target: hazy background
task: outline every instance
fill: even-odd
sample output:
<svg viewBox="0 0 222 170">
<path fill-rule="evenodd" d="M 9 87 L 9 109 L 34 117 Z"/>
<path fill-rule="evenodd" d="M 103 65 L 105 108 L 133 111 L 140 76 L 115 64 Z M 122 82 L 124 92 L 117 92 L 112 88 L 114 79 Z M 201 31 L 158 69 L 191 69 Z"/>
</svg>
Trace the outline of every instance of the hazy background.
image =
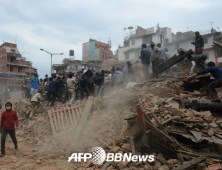
<svg viewBox="0 0 222 170">
<path fill-rule="evenodd" d="M 112 50 L 115 51 L 119 45 L 123 43 L 123 37 L 129 30 L 124 31 L 125 27 L 133 26 L 135 29 L 137 25 L 146 28 L 157 26 L 158 22 L 160 27 L 170 27 L 175 34 L 178 31 L 184 31 L 191 30 L 195 31 L 199 30 L 210 29 L 211 25 L 210 21 L 214 22 L 213 27 L 217 30 L 222 30 L 222 24 L 221 14 L 222 0 L 160 0 L 156 1 L 146 0 L 113 0 L 111 1 L 105 0 L 40 0 L 36 1 L 24 0 L 0 0 L 0 44 L 4 42 L 17 43 L 19 51 L 29 60 L 33 62 L 33 66 L 37 68 L 41 79 L 46 74 L 50 74 L 50 55 L 40 50 L 42 48 L 52 53 L 64 53 L 64 55 L 53 56 L 53 63 L 61 63 L 63 58 L 69 58 L 69 49 L 75 50 L 75 58 L 81 60 L 82 58 L 82 43 L 87 42 L 91 38 L 107 43 L 110 36 L 112 43 Z"/>
</svg>

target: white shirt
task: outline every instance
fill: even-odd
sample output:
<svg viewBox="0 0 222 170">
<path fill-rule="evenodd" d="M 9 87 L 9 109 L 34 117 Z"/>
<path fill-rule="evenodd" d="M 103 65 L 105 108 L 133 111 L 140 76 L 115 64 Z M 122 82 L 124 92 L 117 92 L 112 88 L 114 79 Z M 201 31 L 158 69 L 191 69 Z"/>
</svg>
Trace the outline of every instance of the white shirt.
<svg viewBox="0 0 222 170">
<path fill-rule="evenodd" d="M 87 70 L 85 68 L 83 71 L 83 74 L 87 72 Z"/>
</svg>

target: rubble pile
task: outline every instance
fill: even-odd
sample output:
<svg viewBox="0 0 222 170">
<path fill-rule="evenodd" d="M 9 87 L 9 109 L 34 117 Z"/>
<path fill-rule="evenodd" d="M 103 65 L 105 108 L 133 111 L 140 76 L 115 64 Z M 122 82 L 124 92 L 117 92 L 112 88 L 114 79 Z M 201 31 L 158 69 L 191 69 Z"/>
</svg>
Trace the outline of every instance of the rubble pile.
<svg viewBox="0 0 222 170">
<path fill-rule="evenodd" d="M 36 108 L 36 113 L 31 124 L 28 123 L 28 118 L 30 111 L 30 102 L 27 100 L 19 100 L 15 98 L 12 99 L 13 107 L 18 113 L 20 128 L 17 132 L 18 141 L 30 144 L 35 144 L 38 150 L 36 154 L 41 155 L 42 159 L 51 158 L 59 158 L 63 155 L 62 159 L 67 162 L 67 158 L 73 153 L 80 152 L 88 152 L 91 147 L 98 146 L 102 147 L 107 153 L 131 153 L 134 155 L 154 155 L 156 159 L 152 162 L 146 161 L 131 162 L 133 161 L 117 162 L 105 162 L 101 165 L 97 166 L 89 162 L 85 163 L 73 163 L 74 169 L 109 169 L 129 169 L 158 170 L 177 169 L 181 170 L 186 169 L 212 169 L 221 168 L 222 134 L 222 117 L 218 114 L 209 111 L 198 111 L 191 108 L 185 108 L 184 103 L 179 104 L 175 99 L 186 100 L 207 100 L 207 96 L 199 91 L 190 92 L 183 89 L 184 85 L 183 79 L 172 77 L 163 77 L 139 83 L 128 89 L 116 91 L 102 99 L 95 99 L 92 106 L 89 116 L 84 124 L 79 141 L 76 143 L 72 141 L 75 137 L 76 128 L 72 128 L 59 132 L 56 137 L 53 136 L 48 115 L 49 105 L 42 108 Z M 67 107 L 69 106 L 56 103 L 54 108 Z M 181 64 L 186 68 L 188 63 Z M 179 73 L 183 75 L 186 73 Z"/>
</svg>

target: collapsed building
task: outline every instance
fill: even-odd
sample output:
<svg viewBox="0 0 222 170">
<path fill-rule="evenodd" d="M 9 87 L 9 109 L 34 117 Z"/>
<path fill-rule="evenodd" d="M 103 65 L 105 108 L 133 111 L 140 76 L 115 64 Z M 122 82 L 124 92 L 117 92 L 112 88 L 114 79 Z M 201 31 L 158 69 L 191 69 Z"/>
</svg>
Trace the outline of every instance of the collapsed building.
<svg viewBox="0 0 222 170">
<path fill-rule="evenodd" d="M 212 80 L 209 75 L 200 76 L 189 82 L 186 79 L 192 65 L 188 59 L 186 62 L 182 63 L 179 69 L 173 74 L 168 74 L 164 77 L 155 77 L 147 81 L 138 83 L 130 88 L 115 91 L 101 99 L 97 98 L 93 99 L 91 96 L 80 104 L 70 106 L 56 102 L 55 108 L 51 109 L 47 105 L 42 109 L 36 108 L 32 124 L 27 123 L 31 107 L 28 100 L 12 98 L 13 107 L 17 112 L 19 117 L 20 129 L 16 132 L 21 150 L 14 152 L 12 145 L 6 149 L 6 153 L 13 157 L 13 162 L 7 158 L 3 158 L 0 163 L 3 168 L 18 169 L 31 169 L 54 168 L 83 170 L 81 169 L 94 170 L 130 169 L 133 170 L 141 169 L 146 170 L 162 170 L 175 169 L 179 170 L 190 169 L 195 169 L 199 170 L 206 169 L 220 169 L 222 161 L 222 119 L 220 115 L 222 108 L 222 104 L 216 104 L 208 101 L 212 97 L 207 87 Z M 103 147 L 106 153 L 116 153 L 138 155 L 154 155 L 154 161 L 137 161 L 135 162 L 126 160 L 118 162 L 112 161 L 105 161 L 100 164 L 94 164 L 89 160 L 86 162 L 73 162 L 67 163 L 68 158 L 74 153 L 89 153 L 91 147 Z M 185 58 L 189 59 L 189 57 L 193 54 L 192 50 L 186 51 L 180 50 L 178 55 L 176 55 L 170 60 L 160 67 L 154 67 L 158 73 Z"/>
</svg>

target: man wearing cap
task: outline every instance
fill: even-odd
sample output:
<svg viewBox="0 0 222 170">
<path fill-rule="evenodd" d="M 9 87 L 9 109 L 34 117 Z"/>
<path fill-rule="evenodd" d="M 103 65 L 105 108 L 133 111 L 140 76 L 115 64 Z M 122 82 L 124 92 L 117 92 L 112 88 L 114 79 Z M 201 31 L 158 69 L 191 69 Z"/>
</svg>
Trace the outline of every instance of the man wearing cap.
<svg viewBox="0 0 222 170">
<path fill-rule="evenodd" d="M 3 157 L 5 154 L 5 143 L 8 132 L 15 146 L 16 151 L 18 148 L 15 132 L 15 124 L 17 129 L 19 125 L 17 114 L 15 110 L 12 110 L 12 103 L 9 101 L 7 101 L 5 105 L 6 110 L 2 113 L 1 118 L 0 129 L 0 133 L 2 133 L 1 138 L 1 153 L 0 157 Z"/>
</svg>

